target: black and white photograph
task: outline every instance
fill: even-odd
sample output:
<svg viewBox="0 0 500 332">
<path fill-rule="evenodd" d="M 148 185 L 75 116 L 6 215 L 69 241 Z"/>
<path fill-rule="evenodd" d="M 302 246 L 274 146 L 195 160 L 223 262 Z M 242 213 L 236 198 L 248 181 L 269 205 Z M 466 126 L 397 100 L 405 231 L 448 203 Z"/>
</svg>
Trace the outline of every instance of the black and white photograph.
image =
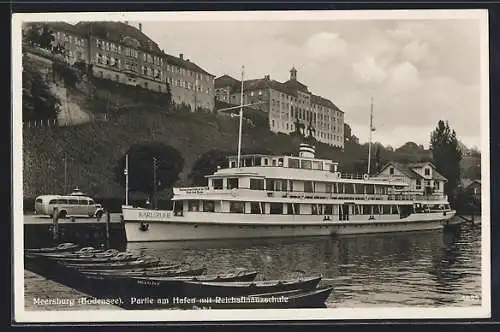
<svg viewBox="0 0 500 332">
<path fill-rule="evenodd" d="M 12 23 L 13 157 L 14 319 L 18 322 L 67 322 L 192 321 L 485 318 L 491 317 L 490 253 L 489 114 L 488 14 L 486 10 L 367 10 L 361 11 L 149 12 L 14 14 Z"/>
</svg>

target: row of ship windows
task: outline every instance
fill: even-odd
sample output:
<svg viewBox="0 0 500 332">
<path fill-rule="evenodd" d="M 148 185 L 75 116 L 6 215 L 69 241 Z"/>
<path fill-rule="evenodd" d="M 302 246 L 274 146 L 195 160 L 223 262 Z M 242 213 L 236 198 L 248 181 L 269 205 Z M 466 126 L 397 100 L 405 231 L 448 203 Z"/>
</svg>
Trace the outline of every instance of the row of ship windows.
<svg viewBox="0 0 500 332">
<path fill-rule="evenodd" d="M 295 192 L 316 193 L 354 194 L 388 194 L 388 187 L 384 186 L 368 185 L 356 183 L 351 184 L 343 183 L 319 183 L 311 181 L 303 181 L 303 188 Z M 257 190 L 294 192 L 294 182 L 291 180 L 267 179 L 250 179 L 250 187 L 244 189 Z M 239 183 L 240 178 L 228 178 L 226 183 L 227 189 L 235 189 L 242 188 Z M 223 189 L 223 179 L 212 179 L 212 183 L 213 189 L 219 190 Z"/>
<path fill-rule="evenodd" d="M 280 215 L 284 214 L 293 215 L 323 215 L 344 214 L 348 213 L 354 215 L 364 215 L 399 214 L 400 211 L 397 205 L 353 205 L 331 204 L 310 204 L 288 203 L 275 203 L 253 202 L 233 201 L 229 203 L 229 213 L 269 214 Z M 198 200 L 187 200 L 187 212 L 216 212 L 216 202 L 208 200 L 201 201 L 201 207 Z M 431 210 L 442 210 L 445 206 L 436 204 L 425 208 Z M 176 202 L 175 211 L 179 212 L 183 211 L 183 204 L 180 202 Z"/>
</svg>

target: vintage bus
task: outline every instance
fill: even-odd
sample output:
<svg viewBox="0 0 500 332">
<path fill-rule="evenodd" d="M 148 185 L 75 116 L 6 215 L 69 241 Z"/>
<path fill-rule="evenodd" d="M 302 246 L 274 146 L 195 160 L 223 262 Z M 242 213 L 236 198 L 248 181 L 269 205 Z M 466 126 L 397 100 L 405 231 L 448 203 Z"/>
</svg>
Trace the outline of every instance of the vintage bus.
<svg viewBox="0 0 500 332">
<path fill-rule="evenodd" d="M 38 196 L 35 200 L 35 214 L 42 215 L 46 215 L 52 217 L 54 216 L 54 211 L 57 211 L 59 219 L 72 216 L 78 216 L 95 217 L 100 218 L 104 212 L 101 204 L 97 204 L 92 198 L 86 195 L 77 188 L 68 195 L 44 195 Z"/>
</svg>

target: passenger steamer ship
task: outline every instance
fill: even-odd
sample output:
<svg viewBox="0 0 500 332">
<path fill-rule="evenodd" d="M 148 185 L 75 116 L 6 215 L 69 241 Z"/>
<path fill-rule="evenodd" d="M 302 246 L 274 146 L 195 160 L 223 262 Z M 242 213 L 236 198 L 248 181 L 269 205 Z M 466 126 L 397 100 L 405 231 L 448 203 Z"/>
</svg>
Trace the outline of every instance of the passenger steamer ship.
<svg viewBox="0 0 500 332">
<path fill-rule="evenodd" d="M 257 154 L 241 156 L 243 106 L 252 106 L 242 104 L 234 108 L 239 108 L 239 130 L 238 155 L 228 157 L 228 165 L 207 176 L 208 183 L 207 187 L 174 188 L 173 210 L 146 209 L 129 206 L 127 197 L 122 212 L 128 242 L 166 241 L 207 239 L 318 236 L 428 230 L 441 229 L 455 214 L 443 192 L 445 178 L 440 176 L 438 181 L 429 180 L 432 164 L 425 167 L 423 179 L 430 189 L 431 181 L 441 183 L 437 191 L 416 191 L 405 178 L 383 173 L 372 177 L 365 173 L 362 177 L 345 176 L 340 173 L 337 161 L 316 158 L 314 146 L 305 143 L 300 145 L 298 156 L 278 156 Z M 372 128 L 373 102 L 369 121 Z M 124 171 L 128 181 L 128 165 Z M 242 73 L 242 92 L 244 82 Z M 371 147 L 371 129 L 369 151 Z"/>
<path fill-rule="evenodd" d="M 339 172 L 338 163 L 328 160 L 315 158 L 315 148 L 310 145 L 301 143 L 299 156 L 242 155 L 240 168 L 237 156 L 228 157 L 229 162 L 226 168 L 220 168 L 213 174 L 208 176 L 208 187 L 174 188 L 173 209 L 169 211 L 138 208 L 123 205 L 122 210 L 128 242 L 236 238 L 318 236 L 345 234 L 357 234 L 441 229 L 446 221 L 455 215 L 443 193 L 419 193 L 408 190 L 409 183 L 398 177 L 379 175 L 371 177 L 366 174 L 362 177 L 345 176 Z"/>
</svg>

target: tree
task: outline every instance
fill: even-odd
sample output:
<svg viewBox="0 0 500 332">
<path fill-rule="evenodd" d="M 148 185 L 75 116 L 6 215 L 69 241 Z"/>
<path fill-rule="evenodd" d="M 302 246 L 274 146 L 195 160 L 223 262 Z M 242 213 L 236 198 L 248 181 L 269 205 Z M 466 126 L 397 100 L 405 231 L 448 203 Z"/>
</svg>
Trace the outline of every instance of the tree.
<svg viewBox="0 0 500 332">
<path fill-rule="evenodd" d="M 81 81 L 84 74 L 81 70 L 76 67 L 68 65 L 67 63 L 60 60 L 53 60 L 52 67 L 53 73 L 59 75 L 63 80 L 66 86 L 74 88 L 77 83 Z"/>
<path fill-rule="evenodd" d="M 179 178 L 179 174 L 182 170 L 184 165 L 184 159 L 179 151 L 172 147 L 159 142 L 152 142 L 154 143 L 136 144 L 131 146 L 127 152 L 128 158 L 129 190 L 134 191 L 141 192 L 150 196 L 155 192 L 154 179 L 153 158 L 156 158 L 156 187 L 158 191 L 172 187 Z M 114 169 L 115 177 L 115 181 L 125 187 L 125 178 L 124 174 L 125 166 L 125 154 L 118 161 Z"/>
<path fill-rule="evenodd" d="M 455 131 L 450 128 L 447 122 L 440 120 L 436 128 L 431 134 L 431 139 L 430 144 L 432 152 L 432 156 L 434 164 L 439 172 L 448 180 L 445 185 L 444 191 L 451 199 L 453 201 L 457 187 L 460 182 L 460 163 L 462 158 L 462 154 Z"/>
<path fill-rule="evenodd" d="M 39 44 L 41 48 L 48 49 L 46 50 L 51 50 L 55 39 L 53 32 L 46 24 L 42 24 L 42 30 L 40 34 Z"/>
<path fill-rule="evenodd" d="M 193 185 L 202 186 L 206 186 L 207 181 L 205 177 L 206 175 L 210 175 L 216 171 L 218 166 L 223 167 L 227 165 L 227 157 L 230 153 L 216 149 L 212 149 L 200 156 L 195 162 L 189 175 L 192 181 Z"/>
<path fill-rule="evenodd" d="M 27 30 L 25 34 L 23 34 L 23 40 L 28 44 L 34 46 L 39 46 L 40 44 L 40 33 L 39 31 L 40 27 L 36 25 L 31 25 Z"/>
</svg>

